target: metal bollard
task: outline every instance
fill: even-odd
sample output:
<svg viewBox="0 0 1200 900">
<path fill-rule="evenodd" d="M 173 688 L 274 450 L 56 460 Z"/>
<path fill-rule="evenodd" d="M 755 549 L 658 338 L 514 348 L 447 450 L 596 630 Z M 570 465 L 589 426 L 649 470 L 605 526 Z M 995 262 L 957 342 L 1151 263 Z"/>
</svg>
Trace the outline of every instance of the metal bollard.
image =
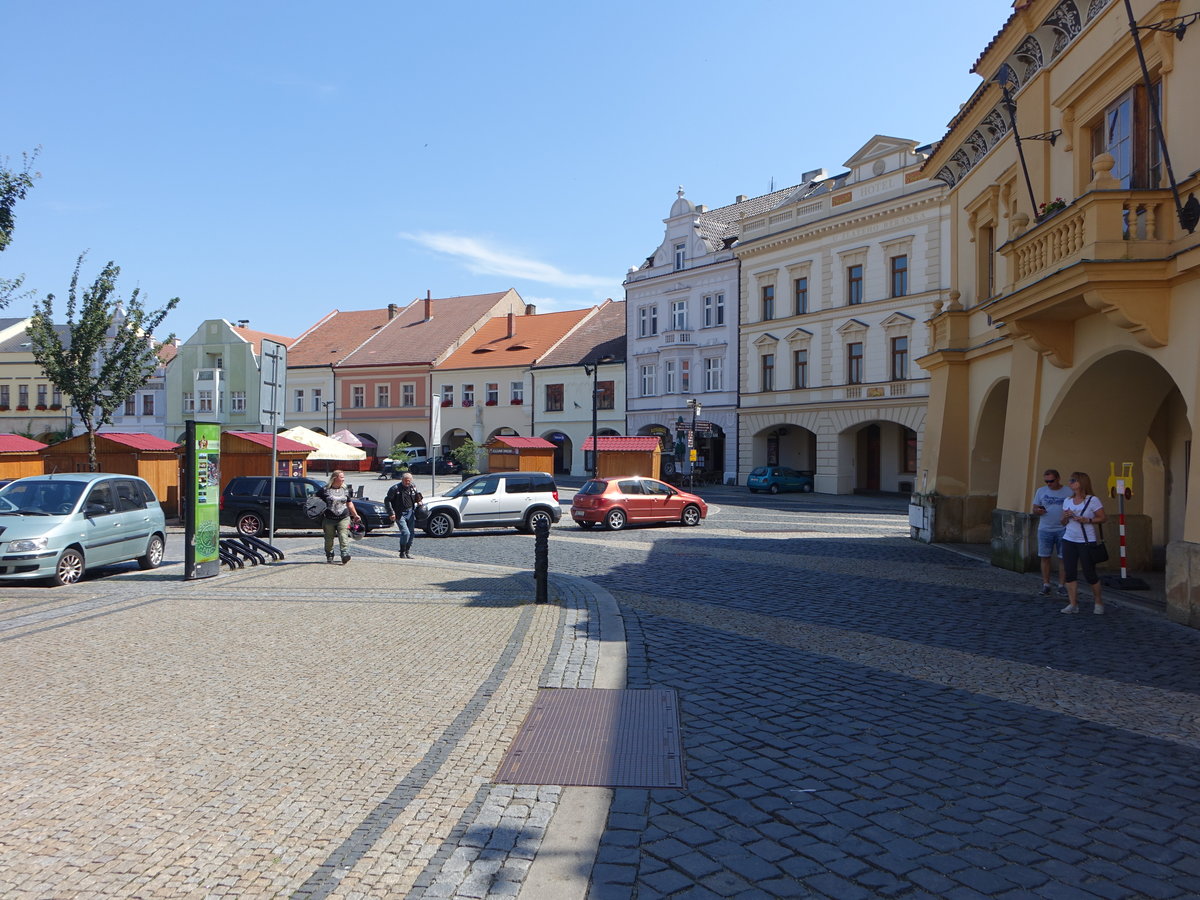
<svg viewBox="0 0 1200 900">
<path fill-rule="evenodd" d="M 548 599 L 548 552 L 549 522 L 541 520 L 536 523 L 534 531 L 535 537 L 535 573 L 536 594 L 535 603 L 546 603 Z"/>
</svg>

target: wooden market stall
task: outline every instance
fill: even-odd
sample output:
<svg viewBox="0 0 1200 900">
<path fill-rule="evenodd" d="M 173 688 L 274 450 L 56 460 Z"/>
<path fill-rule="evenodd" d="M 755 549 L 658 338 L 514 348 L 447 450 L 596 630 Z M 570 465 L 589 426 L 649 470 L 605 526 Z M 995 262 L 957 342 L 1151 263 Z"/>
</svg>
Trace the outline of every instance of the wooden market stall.
<svg viewBox="0 0 1200 900">
<path fill-rule="evenodd" d="M 97 462 L 101 472 L 134 475 L 142 478 L 149 483 L 168 517 L 178 511 L 180 472 L 180 462 L 177 443 L 144 433 L 98 432 L 95 437 Z M 88 435 L 84 433 L 44 448 L 40 453 L 45 472 L 85 472 L 89 470 Z"/>
<path fill-rule="evenodd" d="M 11 434 L 0 434 L 0 479 L 15 479 L 31 475 L 39 475 L 44 473 L 44 463 L 39 451 L 47 447 L 44 443 L 19 435 Z"/>
<path fill-rule="evenodd" d="M 553 472 L 555 445 L 546 439 L 534 437 L 523 437 L 512 435 L 497 435 L 484 445 L 488 455 L 488 472 L 521 471 Z"/>
<path fill-rule="evenodd" d="M 601 436 L 596 439 L 589 437 L 585 440 L 583 447 L 585 454 L 593 450 L 593 440 L 598 440 L 597 477 L 643 476 L 659 478 L 661 469 L 661 442 L 657 436 Z"/>
<path fill-rule="evenodd" d="M 231 479 L 239 476 L 271 474 L 271 457 L 272 437 L 271 433 L 226 431 L 221 434 L 221 487 L 222 491 Z M 307 476 L 307 458 L 313 451 L 313 447 L 277 434 L 276 442 L 277 476 Z"/>
</svg>

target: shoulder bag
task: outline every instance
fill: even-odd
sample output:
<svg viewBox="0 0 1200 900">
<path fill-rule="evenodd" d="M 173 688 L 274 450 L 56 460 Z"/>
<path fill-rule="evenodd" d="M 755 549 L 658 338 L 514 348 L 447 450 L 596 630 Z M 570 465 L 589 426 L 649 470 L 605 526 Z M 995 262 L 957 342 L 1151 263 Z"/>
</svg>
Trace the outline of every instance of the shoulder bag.
<svg viewBox="0 0 1200 900">
<path fill-rule="evenodd" d="M 1109 561 L 1109 553 L 1106 545 L 1103 540 L 1102 525 L 1097 523 L 1092 525 L 1096 539 L 1092 541 L 1086 540 L 1087 536 L 1086 526 L 1080 523 L 1085 539 L 1086 552 L 1093 565 Z M 1091 502 L 1085 502 L 1084 512 L 1086 512 Z M 1094 498 L 1089 494 L 1088 501 Z"/>
</svg>

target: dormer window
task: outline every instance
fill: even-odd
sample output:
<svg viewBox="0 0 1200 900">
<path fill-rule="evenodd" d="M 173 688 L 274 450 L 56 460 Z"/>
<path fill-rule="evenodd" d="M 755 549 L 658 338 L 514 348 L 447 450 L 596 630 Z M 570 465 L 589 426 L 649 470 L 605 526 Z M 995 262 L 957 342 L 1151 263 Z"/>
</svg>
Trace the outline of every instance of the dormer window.
<svg viewBox="0 0 1200 900">
<path fill-rule="evenodd" d="M 678 243 L 674 245 L 674 270 L 678 271 L 683 269 L 685 265 L 686 253 L 686 243 Z"/>
</svg>

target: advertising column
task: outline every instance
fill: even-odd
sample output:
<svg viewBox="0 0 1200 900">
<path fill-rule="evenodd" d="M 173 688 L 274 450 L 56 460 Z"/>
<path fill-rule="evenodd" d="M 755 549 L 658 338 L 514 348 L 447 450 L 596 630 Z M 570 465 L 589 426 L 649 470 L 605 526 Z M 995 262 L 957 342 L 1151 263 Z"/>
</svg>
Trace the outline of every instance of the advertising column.
<svg viewBox="0 0 1200 900">
<path fill-rule="evenodd" d="M 216 576 L 220 571 L 219 548 L 220 465 L 220 424 L 188 421 L 186 425 L 186 445 L 184 494 L 186 503 L 185 528 L 185 581 Z"/>
</svg>

